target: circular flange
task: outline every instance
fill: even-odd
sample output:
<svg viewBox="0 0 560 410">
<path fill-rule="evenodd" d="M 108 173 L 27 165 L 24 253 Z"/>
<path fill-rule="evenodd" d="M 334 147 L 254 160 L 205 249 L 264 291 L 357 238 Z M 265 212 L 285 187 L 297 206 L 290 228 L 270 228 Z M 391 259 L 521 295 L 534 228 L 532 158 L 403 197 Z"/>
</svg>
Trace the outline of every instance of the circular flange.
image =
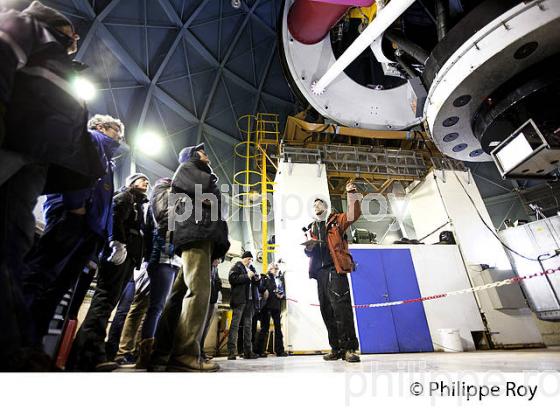
<svg viewBox="0 0 560 410">
<path fill-rule="evenodd" d="M 294 0 L 286 0 L 284 4 L 281 37 L 283 51 L 290 77 L 304 98 L 322 115 L 346 126 L 378 130 L 395 130 L 408 128 L 419 123 L 422 118 L 416 118 L 408 102 L 408 83 L 394 88 L 382 90 L 370 89 L 355 82 L 343 72 L 324 90 L 314 90 L 312 84 L 318 81 L 336 61 L 329 35 L 317 44 L 305 45 L 292 38 L 287 27 L 287 14 Z"/>
<path fill-rule="evenodd" d="M 433 80 L 424 112 L 432 138 L 442 153 L 459 160 L 475 162 L 491 161 L 491 156 L 481 151 L 482 146 L 472 131 L 472 119 L 482 102 L 501 85 L 529 67 L 560 51 L 560 38 L 557 33 L 560 22 L 560 2 L 556 0 L 536 0 L 531 2 L 518 4 L 491 22 L 471 37 L 448 58 Z M 460 144 L 467 144 L 462 150 L 454 149 Z M 459 134 L 453 139 L 449 141 L 449 134 Z"/>
</svg>

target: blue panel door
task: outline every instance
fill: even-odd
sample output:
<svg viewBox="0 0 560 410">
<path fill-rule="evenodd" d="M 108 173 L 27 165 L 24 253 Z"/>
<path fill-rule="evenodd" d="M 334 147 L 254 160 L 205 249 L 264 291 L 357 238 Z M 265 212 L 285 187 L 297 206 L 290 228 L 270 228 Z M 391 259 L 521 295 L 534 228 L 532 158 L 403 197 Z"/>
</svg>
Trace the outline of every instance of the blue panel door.
<svg viewBox="0 0 560 410">
<path fill-rule="evenodd" d="M 379 303 L 388 301 L 388 292 L 382 260 L 382 252 L 370 249 L 352 249 L 352 254 L 357 266 L 356 271 L 351 274 L 354 304 L 366 304 Z M 390 306 L 381 308 L 359 308 L 355 310 L 361 353 L 384 353 L 399 352 L 399 346 L 392 312 Z"/>
<path fill-rule="evenodd" d="M 433 346 L 422 302 L 392 306 L 392 311 L 400 352 L 418 352 L 433 351 Z M 382 260 L 388 293 L 392 301 L 404 300 L 417 298 L 421 296 L 411 255 L 410 250 L 406 249 L 385 249 L 377 252 L 382 252 Z"/>
</svg>

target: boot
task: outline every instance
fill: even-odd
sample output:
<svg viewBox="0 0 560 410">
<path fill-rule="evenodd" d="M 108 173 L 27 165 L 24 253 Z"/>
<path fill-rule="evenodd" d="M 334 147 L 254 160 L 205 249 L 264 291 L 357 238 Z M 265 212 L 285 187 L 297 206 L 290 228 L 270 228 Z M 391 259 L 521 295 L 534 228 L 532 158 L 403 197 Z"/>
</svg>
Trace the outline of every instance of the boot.
<svg viewBox="0 0 560 410">
<path fill-rule="evenodd" d="M 346 350 L 344 354 L 343 359 L 348 362 L 353 363 L 360 362 L 360 358 L 358 354 L 353 350 Z"/>
<path fill-rule="evenodd" d="M 324 355 L 323 358 L 326 361 L 333 361 L 337 360 L 341 358 L 341 356 L 339 352 L 335 350 L 333 350 L 329 353 Z"/>
<path fill-rule="evenodd" d="M 147 369 L 148 365 L 149 365 L 150 359 L 152 352 L 155 338 L 147 338 L 149 339 L 144 339 L 140 342 L 139 347 L 139 355 L 136 364 L 136 369 Z"/>
<path fill-rule="evenodd" d="M 193 356 L 182 356 L 171 360 L 166 369 L 169 372 L 217 372 L 220 368 L 218 364 L 212 361 L 205 361 L 197 357 Z"/>
</svg>

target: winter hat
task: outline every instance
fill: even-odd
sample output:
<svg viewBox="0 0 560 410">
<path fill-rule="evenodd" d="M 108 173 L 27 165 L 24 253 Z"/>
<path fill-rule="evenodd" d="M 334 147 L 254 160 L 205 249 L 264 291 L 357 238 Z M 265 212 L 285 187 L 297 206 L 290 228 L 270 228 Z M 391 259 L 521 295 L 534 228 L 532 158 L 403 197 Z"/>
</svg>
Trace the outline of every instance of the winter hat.
<svg viewBox="0 0 560 410">
<path fill-rule="evenodd" d="M 194 152 L 201 150 L 204 150 L 204 143 L 203 143 L 193 146 L 185 147 L 180 151 L 178 159 L 180 164 L 186 163 L 193 156 Z"/>
<path fill-rule="evenodd" d="M 29 15 L 33 17 L 39 21 L 53 28 L 64 26 L 70 26 L 74 32 L 74 27 L 71 21 L 61 13 L 54 9 L 44 5 L 38 1 L 33 1 L 27 8 L 22 11 L 22 13 Z"/>
<path fill-rule="evenodd" d="M 253 256 L 251 252 L 249 251 L 245 251 L 242 255 L 241 259 L 249 258 L 253 258 Z"/>
<path fill-rule="evenodd" d="M 149 181 L 149 179 L 145 174 L 141 173 L 135 173 L 128 176 L 125 181 L 125 185 L 128 187 L 130 187 L 135 181 L 139 179 L 144 178 Z"/>
</svg>

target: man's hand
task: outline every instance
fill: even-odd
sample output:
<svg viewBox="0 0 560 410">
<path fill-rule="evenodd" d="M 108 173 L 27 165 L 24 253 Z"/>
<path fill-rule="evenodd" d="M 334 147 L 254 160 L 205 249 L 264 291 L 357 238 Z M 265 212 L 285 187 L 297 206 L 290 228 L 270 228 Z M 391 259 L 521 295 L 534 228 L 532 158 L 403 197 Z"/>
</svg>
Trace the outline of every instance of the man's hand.
<svg viewBox="0 0 560 410">
<path fill-rule="evenodd" d="M 118 241 L 111 241 L 109 245 L 112 249 L 112 254 L 108 257 L 107 261 L 116 265 L 121 265 L 125 261 L 127 256 L 127 252 L 126 245 Z"/>
<path fill-rule="evenodd" d="M 249 279 L 253 279 L 253 278 L 256 274 L 253 270 L 249 269 L 247 269 L 247 272 Z"/>
<path fill-rule="evenodd" d="M 348 182 L 346 185 L 346 192 L 353 193 L 357 192 L 357 188 L 355 184 L 352 182 Z"/>
</svg>

